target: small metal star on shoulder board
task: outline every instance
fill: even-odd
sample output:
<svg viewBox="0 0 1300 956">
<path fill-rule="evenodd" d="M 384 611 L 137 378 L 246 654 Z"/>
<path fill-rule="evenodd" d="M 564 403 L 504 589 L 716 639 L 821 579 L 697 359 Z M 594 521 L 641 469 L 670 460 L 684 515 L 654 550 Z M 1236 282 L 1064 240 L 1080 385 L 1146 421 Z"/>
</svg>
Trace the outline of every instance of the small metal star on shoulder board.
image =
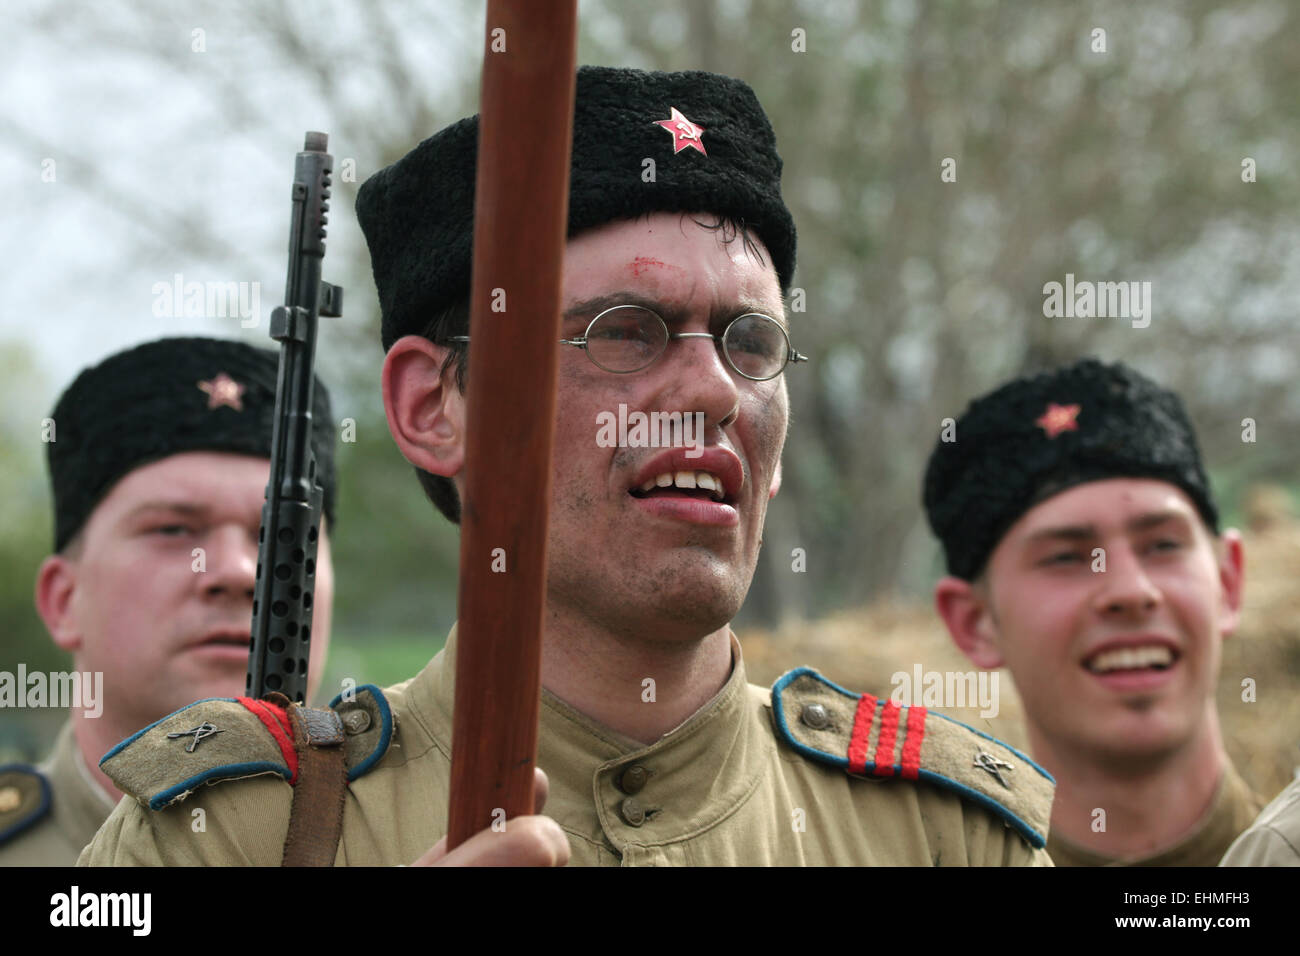
<svg viewBox="0 0 1300 956">
<path fill-rule="evenodd" d="M 997 758 L 993 755 L 985 751 L 979 751 L 974 760 L 973 765 L 990 773 L 1005 787 L 1010 790 L 1010 786 L 1002 776 L 1000 769 L 1004 768 L 1009 771 L 1014 770 L 1014 765 Z"/>
<path fill-rule="evenodd" d="M 168 733 L 167 738 L 174 739 L 188 737 L 194 738 L 186 748 L 186 752 L 193 753 L 200 741 L 225 731 L 206 721 L 197 727 L 185 732 Z"/>
</svg>

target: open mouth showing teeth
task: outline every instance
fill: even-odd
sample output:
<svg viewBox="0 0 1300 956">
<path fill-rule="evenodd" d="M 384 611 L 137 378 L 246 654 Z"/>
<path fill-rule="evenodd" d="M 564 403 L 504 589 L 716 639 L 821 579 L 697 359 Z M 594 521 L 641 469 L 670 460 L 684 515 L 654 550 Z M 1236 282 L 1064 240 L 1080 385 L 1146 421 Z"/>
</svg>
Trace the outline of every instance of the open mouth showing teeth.
<svg viewBox="0 0 1300 956">
<path fill-rule="evenodd" d="M 1136 647 L 1119 648 L 1098 653 L 1086 661 L 1085 665 L 1091 673 L 1100 674 L 1148 670 L 1163 671 L 1171 667 L 1177 658 L 1175 652 L 1165 645 L 1149 645 Z"/>
<path fill-rule="evenodd" d="M 631 489 L 629 493 L 634 497 L 640 498 L 661 497 L 689 497 L 718 502 L 727 502 L 722 480 L 717 476 L 707 471 L 676 471 L 662 473 L 655 478 L 646 482 L 638 488 Z"/>
</svg>

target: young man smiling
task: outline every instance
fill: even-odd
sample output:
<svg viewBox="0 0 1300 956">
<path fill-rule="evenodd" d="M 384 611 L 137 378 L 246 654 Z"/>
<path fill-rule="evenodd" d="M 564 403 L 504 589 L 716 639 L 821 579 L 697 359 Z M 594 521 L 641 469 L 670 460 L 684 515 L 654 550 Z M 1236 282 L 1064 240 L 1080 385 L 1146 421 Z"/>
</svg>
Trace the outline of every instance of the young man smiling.
<svg viewBox="0 0 1300 956">
<path fill-rule="evenodd" d="M 259 526 L 269 464 L 279 354 L 237 342 L 205 338 L 169 338 L 134 347 L 82 372 L 59 399 L 53 412 L 53 439 L 47 446 L 55 513 L 54 552 L 39 566 L 35 604 L 55 644 L 72 655 L 75 671 L 102 675 L 104 698 L 100 715 L 74 707 L 49 760 L 40 768 L 0 767 L 0 791 L 16 795 L 0 813 L 0 865 L 71 865 L 122 795 L 99 767 L 99 757 L 134 731 L 198 699 L 244 693 Z M 334 515 L 333 434 L 328 392 L 317 378 L 312 436 L 329 525 Z M 329 640 L 334 580 L 327 532 L 319 548 L 310 674 L 318 674 Z"/>
<path fill-rule="evenodd" d="M 1125 366 L 1088 359 L 1052 372 L 1016 380 L 973 402 L 956 426 L 956 440 L 937 442 L 927 469 L 924 497 L 930 523 L 945 548 L 949 575 L 936 584 L 935 605 L 958 647 L 980 668 L 1008 667 L 1023 699 L 1032 752 L 1058 780 L 1048 850 L 1057 865 L 1214 865 L 1237 834 L 1250 824 L 1262 803 L 1235 772 L 1224 750 L 1214 698 L 1222 641 L 1236 630 L 1241 604 L 1244 553 L 1236 530 L 1218 531 L 1218 517 L 1190 422 L 1178 397 Z"/>
<path fill-rule="evenodd" d="M 547 813 L 511 820 L 501 833 L 486 831 L 444 854 L 457 634 L 417 677 L 400 687 L 357 694 L 368 730 L 348 745 L 352 773 L 336 863 L 491 862 L 609 865 L 882 863 L 895 864 L 1045 864 L 1041 848 L 1051 801 L 1051 779 L 1004 746 L 934 714 L 848 693 L 810 671 L 793 671 L 769 690 L 747 684 L 739 644 L 729 627 L 751 583 L 769 501 L 777 494 L 789 408 L 782 371 L 799 358 L 788 340 L 783 302 L 794 268 L 795 229 L 779 193 L 781 164 L 768 120 L 745 83 L 706 73 L 667 74 L 588 67 L 578 72 L 560 362 L 544 630 L 538 764 L 550 775 Z M 475 117 L 445 129 L 363 185 L 358 201 L 383 312 L 383 396 L 391 433 L 440 511 L 456 521 L 465 464 L 465 361 L 477 122 Z M 203 797 L 224 838 L 219 843 L 190 834 L 184 808 L 150 813 L 124 802 L 82 859 L 89 863 L 275 863 L 289 823 L 291 788 L 264 775 L 222 784 Z M 704 415 L 703 449 L 608 448 L 597 440 L 600 417 L 624 404 L 634 411 Z M 1001 785 L 972 761 L 977 754 L 1019 766 L 1009 785 Z M 645 156 L 658 164 L 654 183 L 640 178 Z M 118 772 L 130 778 L 141 762 L 124 754 Z"/>
</svg>

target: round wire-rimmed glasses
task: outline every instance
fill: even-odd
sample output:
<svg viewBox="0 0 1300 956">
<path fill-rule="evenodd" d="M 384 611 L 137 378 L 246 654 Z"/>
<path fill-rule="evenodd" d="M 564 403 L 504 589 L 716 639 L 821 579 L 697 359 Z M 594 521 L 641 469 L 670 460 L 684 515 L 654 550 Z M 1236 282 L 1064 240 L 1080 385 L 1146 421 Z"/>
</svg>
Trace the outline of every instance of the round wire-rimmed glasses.
<svg viewBox="0 0 1300 956">
<path fill-rule="evenodd" d="M 759 313 L 742 314 L 731 321 L 721 335 L 704 332 L 669 333 L 665 320 L 652 310 L 637 305 L 620 305 L 602 311 L 593 318 L 582 336 L 571 339 L 560 339 L 558 343 L 583 349 L 596 367 L 615 374 L 629 374 L 643 370 L 656 362 L 666 351 L 670 339 L 707 338 L 719 343 L 726 362 L 739 376 L 754 381 L 767 381 L 781 374 L 788 364 L 808 361 L 808 357 L 794 349 L 784 326 L 772 317 Z M 450 336 L 451 342 L 469 342 L 470 336 Z"/>
</svg>

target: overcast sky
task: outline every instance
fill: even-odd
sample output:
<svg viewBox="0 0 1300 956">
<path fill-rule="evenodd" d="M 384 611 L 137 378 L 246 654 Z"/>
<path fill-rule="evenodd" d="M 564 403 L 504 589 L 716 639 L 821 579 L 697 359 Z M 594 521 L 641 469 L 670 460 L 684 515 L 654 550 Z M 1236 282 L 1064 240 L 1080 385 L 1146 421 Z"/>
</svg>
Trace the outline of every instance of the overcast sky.
<svg viewBox="0 0 1300 956">
<path fill-rule="evenodd" d="M 376 144 L 347 141 L 318 86 L 301 78 L 301 69 L 282 69 L 246 16 L 191 3 L 182 13 L 144 14 L 111 4 L 59 11 L 49 4 L 6 4 L 7 36 L 0 48 L 0 182 L 7 184 L 1 246 L 5 280 L 0 306 L 0 346 L 19 344 L 32 353 L 48 403 L 79 369 L 128 345 L 170 334 L 242 335 L 267 346 L 266 315 L 282 301 L 294 155 L 307 129 L 329 131 L 336 164 L 352 159 L 360 182 L 382 162 L 368 153 Z M 337 44 L 334 100 L 382 113 L 382 103 L 366 106 L 374 62 L 347 44 L 358 33 L 354 19 L 371 4 L 334 2 L 328 23 L 304 23 L 305 36 Z M 368 261 L 349 199 L 332 214 L 324 278 L 347 285 L 351 316 L 373 312 Z M 258 299 L 259 326 L 243 329 L 240 318 L 162 314 L 178 274 L 181 283 L 242 283 L 246 304 Z M 447 4 L 455 28 L 421 34 L 424 96 L 449 87 L 457 70 L 463 83 L 466 40 L 481 24 Z M 326 370 L 347 360 L 329 334 L 322 338 L 321 366 Z M 199 256 L 176 247 L 197 229 L 204 238 Z M 248 101 L 242 117 L 230 104 L 231 82 Z M 414 40 L 399 31 L 396 42 L 409 46 Z M 431 131 L 412 131 L 410 146 Z"/>
</svg>

